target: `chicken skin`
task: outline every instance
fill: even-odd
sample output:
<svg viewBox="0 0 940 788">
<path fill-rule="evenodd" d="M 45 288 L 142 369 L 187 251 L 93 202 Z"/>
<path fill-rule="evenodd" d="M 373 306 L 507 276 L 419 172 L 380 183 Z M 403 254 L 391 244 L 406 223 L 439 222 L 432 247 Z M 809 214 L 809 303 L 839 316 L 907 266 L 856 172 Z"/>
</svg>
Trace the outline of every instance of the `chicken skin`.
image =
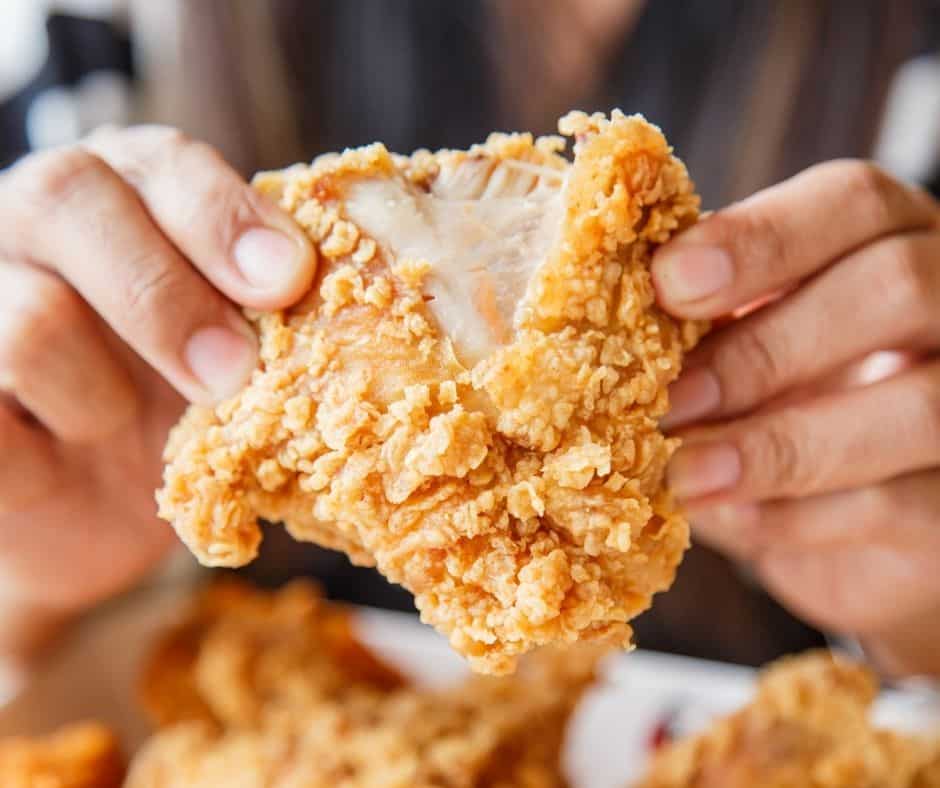
<svg viewBox="0 0 940 788">
<path fill-rule="evenodd" d="M 311 585 L 295 582 L 279 592 L 265 592 L 230 583 L 208 590 L 186 619 L 156 647 L 142 681 L 148 711 L 160 728 L 133 759 L 127 788 L 210 788 L 236 784 L 245 788 L 518 788 L 565 788 L 559 760 L 567 720 L 583 691 L 590 685 L 600 650 L 587 646 L 571 652 L 544 651 L 525 660 L 517 677 L 498 678 L 474 676 L 462 685 L 438 690 L 414 687 L 352 636 L 347 611 L 325 602 Z M 168 649 L 188 657 L 168 659 Z"/>
<path fill-rule="evenodd" d="M 668 747 L 656 755 L 647 777 L 634 788 L 872 788 L 940 788 L 940 742 L 878 729 L 869 721 L 869 710 L 878 688 L 875 679 L 865 668 L 825 653 L 812 653 L 773 664 L 761 679 L 755 700 L 741 711 L 715 724 L 706 733 Z"/>
<path fill-rule="evenodd" d="M 255 558 L 262 535 L 257 519 L 283 523 L 294 537 L 344 551 L 357 563 L 371 565 L 412 592 L 424 621 L 440 629 L 477 672 L 508 673 L 519 655 L 547 643 L 600 639 L 629 646 L 630 620 L 650 605 L 653 594 L 668 587 L 688 542 L 688 526 L 663 486 L 664 468 L 678 441 L 663 436 L 657 422 L 667 409 L 667 388 L 703 327 L 674 321 L 656 307 L 648 268 L 653 250 L 697 218 L 698 200 L 686 171 L 657 127 L 615 111 L 610 118 L 571 112 L 558 126 L 575 140 L 573 163 L 563 157 L 564 139 L 495 134 L 470 150 L 393 156 L 380 143 L 256 177 L 255 186 L 278 201 L 307 230 L 319 253 L 318 279 L 306 298 L 290 310 L 249 315 L 258 331 L 261 363 L 243 392 L 213 409 L 191 407 L 169 438 L 159 510 L 201 562 L 215 566 L 240 566 Z"/>
</svg>

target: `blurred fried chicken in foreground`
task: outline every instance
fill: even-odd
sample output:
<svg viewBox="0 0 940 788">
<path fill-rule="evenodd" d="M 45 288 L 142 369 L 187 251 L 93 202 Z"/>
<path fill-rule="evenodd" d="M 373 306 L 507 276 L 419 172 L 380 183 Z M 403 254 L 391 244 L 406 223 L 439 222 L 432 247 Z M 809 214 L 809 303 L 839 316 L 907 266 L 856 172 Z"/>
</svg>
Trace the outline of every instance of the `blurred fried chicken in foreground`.
<svg viewBox="0 0 940 788">
<path fill-rule="evenodd" d="M 433 690 L 410 687 L 353 638 L 346 613 L 322 601 L 310 585 L 295 583 L 275 595 L 229 584 L 208 591 L 189 618 L 157 648 L 144 675 L 144 694 L 153 719 L 164 725 L 134 758 L 127 788 L 205 788 L 235 784 L 247 788 L 557 788 L 566 785 L 557 766 L 566 722 L 582 692 L 590 683 L 599 652 L 590 646 L 561 653 L 548 650 L 523 661 L 518 677 L 509 678 L 474 677 L 455 689 Z M 167 649 L 177 650 L 188 657 L 166 661 Z M 173 708 L 186 709 L 189 716 L 174 713 Z"/>
<path fill-rule="evenodd" d="M 120 788 L 124 777 L 125 765 L 117 739 L 111 731 L 98 723 L 75 723 L 44 737 L 33 738 L 19 737 L 0 740 L 0 784 L 5 788 Z"/>
<path fill-rule="evenodd" d="M 678 375 L 683 354 L 697 339 L 701 326 L 675 323 L 655 306 L 648 268 L 653 249 L 696 220 L 698 201 L 683 164 L 673 156 L 660 130 L 641 119 L 616 112 L 609 118 L 571 113 L 558 125 L 576 140 L 573 164 L 562 157 L 563 139 L 497 134 L 470 150 L 395 156 L 378 143 L 256 178 L 255 186 L 276 199 L 307 230 L 320 255 L 317 284 L 298 306 L 283 312 L 250 315 L 260 336 L 261 362 L 246 389 L 214 410 L 192 407 L 170 437 L 158 510 L 203 563 L 239 566 L 254 559 L 261 537 L 257 520 L 282 521 L 295 537 L 339 549 L 412 591 L 424 620 L 442 631 L 478 672 L 509 673 L 517 656 L 541 644 L 599 638 L 629 645 L 629 620 L 650 606 L 652 594 L 669 587 L 688 540 L 688 528 L 662 485 L 665 465 L 677 445 L 657 428 L 667 408 L 666 386 Z"/>
<path fill-rule="evenodd" d="M 242 582 L 228 579 L 214 582 L 196 598 L 185 620 L 165 634 L 153 649 L 142 673 L 139 689 L 142 707 L 154 726 L 163 727 L 177 722 L 199 720 L 217 728 L 258 723 L 264 706 L 303 707 L 323 701 L 341 701 L 349 695 L 382 693 L 405 686 L 405 678 L 366 649 L 354 636 L 349 611 L 326 601 L 312 583 L 297 579 L 275 593 L 264 592 Z"/>
<path fill-rule="evenodd" d="M 940 742 L 874 728 L 868 716 L 878 688 L 874 678 L 865 668 L 821 652 L 785 659 L 771 666 L 760 680 L 755 700 L 739 712 L 715 724 L 703 734 L 667 747 L 656 756 L 647 776 L 636 788 L 855 788 L 940 788 Z"/>
</svg>

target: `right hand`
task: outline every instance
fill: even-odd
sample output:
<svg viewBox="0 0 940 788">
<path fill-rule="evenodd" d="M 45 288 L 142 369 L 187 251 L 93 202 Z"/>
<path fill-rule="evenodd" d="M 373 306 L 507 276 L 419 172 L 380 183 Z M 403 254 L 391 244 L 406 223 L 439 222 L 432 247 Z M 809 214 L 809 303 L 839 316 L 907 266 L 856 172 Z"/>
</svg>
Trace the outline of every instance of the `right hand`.
<svg viewBox="0 0 940 788">
<path fill-rule="evenodd" d="M 162 448 L 168 431 L 188 401 L 209 405 L 238 391 L 256 364 L 255 337 L 235 304 L 268 310 L 290 305 L 308 290 L 316 267 L 315 251 L 290 217 L 250 188 L 212 149 L 166 127 L 100 131 L 78 146 L 33 154 L 0 175 L 0 608 L 0 655 L 25 648 L 41 622 L 67 617 L 130 585 L 157 562 L 173 543 L 173 531 L 155 517 L 154 491 L 160 478 Z"/>
</svg>

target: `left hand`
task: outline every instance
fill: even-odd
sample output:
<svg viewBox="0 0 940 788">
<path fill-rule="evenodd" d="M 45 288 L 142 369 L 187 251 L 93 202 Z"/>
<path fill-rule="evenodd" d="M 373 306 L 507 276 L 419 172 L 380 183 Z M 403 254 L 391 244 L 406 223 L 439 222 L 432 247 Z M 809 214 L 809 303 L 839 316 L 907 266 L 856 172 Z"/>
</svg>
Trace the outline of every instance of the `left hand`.
<svg viewBox="0 0 940 788">
<path fill-rule="evenodd" d="M 652 273 L 661 305 L 675 316 L 712 319 L 745 312 L 712 333 L 688 358 L 686 370 L 673 387 L 669 427 L 680 429 L 684 442 L 669 471 L 672 489 L 685 503 L 698 538 L 751 565 L 767 588 L 790 608 L 822 628 L 860 637 L 889 673 L 940 673 L 940 355 L 940 207 L 931 197 L 864 162 L 840 161 L 820 165 L 705 219 L 657 252 Z M 879 351 L 900 351 L 893 375 L 859 381 L 858 364 Z"/>
</svg>

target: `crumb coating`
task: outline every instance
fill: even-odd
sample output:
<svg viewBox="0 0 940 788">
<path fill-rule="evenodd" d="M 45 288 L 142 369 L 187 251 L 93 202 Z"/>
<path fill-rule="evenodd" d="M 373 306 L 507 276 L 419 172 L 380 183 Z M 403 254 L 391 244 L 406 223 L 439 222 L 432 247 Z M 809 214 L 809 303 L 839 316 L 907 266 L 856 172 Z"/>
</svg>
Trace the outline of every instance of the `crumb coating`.
<svg viewBox="0 0 940 788">
<path fill-rule="evenodd" d="M 871 723 L 870 713 L 879 685 L 869 669 L 825 652 L 812 652 L 778 661 L 765 671 L 759 682 L 755 699 L 741 711 L 717 722 L 701 734 L 666 747 L 655 756 L 646 777 L 633 788 L 878 788 L 937 788 L 940 784 L 940 741 L 878 728 Z"/>
<path fill-rule="evenodd" d="M 213 788 L 232 785 L 249 788 L 565 788 L 559 761 L 565 729 L 573 708 L 591 681 L 602 650 L 588 646 L 565 652 L 548 649 L 523 661 L 518 677 L 472 677 L 457 686 L 437 689 L 413 686 L 354 637 L 347 611 L 325 602 L 312 585 L 295 581 L 278 592 L 265 592 L 229 581 L 209 589 L 152 653 L 142 681 L 149 714 L 160 727 L 133 760 L 126 788 Z"/>
<path fill-rule="evenodd" d="M 423 619 L 443 632 L 478 672 L 510 673 L 518 656 L 542 644 L 598 638 L 629 646 L 629 620 L 650 606 L 652 594 L 669 587 L 688 540 L 688 527 L 663 485 L 665 465 L 678 444 L 657 427 L 668 406 L 666 390 L 704 326 L 673 321 L 655 305 L 648 264 L 656 247 L 696 220 L 699 202 L 687 173 L 656 126 L 615 111 L 611 117 L 570 113 L 558 127 L 575 140 L 573 164 L 563 158 L 564 139 L 498 134 L 469 150 L 393 156 L 380 143 L 256 177 L 255 187 L 277 200 L 307 231 L 319 254 L 318 279 L 307 297 L 292 309 L 250 314 L 260 341 L 260 364 L 244 391 L 213 409 L 191 407 L 168 441 L 159 510 L 203 564 L 241 566 L 255 558 L 262 535 L 257 519 L 283 523 L 295 538 L 335 548 L 411 590 Z M 352 219 L 354 192 L 365 182 L 437 211 L 440 222 L 468 207 L 483 210 L 494 195 L 508 211 L 542 198 L 559 212 L 551 238 L 526 229 L 525 243 L 543 243 L 548 252 L 526 276 L 508 324 L 499 315 L 502 279 L 494 274 L 466 297 L 499 341 L 472 344 L 445 330 L 451 312 L 435 314 L 428 283 L 447 276 L 426 258 L 408 256 L 405 228 L 376 239 Z"/>
</svg>

